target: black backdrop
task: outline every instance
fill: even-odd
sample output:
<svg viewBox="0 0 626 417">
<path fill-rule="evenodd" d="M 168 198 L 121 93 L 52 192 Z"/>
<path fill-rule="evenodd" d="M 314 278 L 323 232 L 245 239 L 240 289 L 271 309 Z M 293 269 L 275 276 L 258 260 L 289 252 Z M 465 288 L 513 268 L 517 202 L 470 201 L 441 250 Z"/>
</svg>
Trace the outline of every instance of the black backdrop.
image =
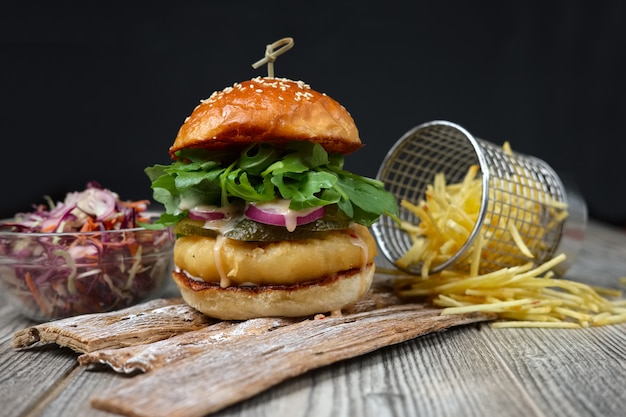
<svg viewBox="0 0 626 417">
<path fill-rule="evenodd" d="M 626 3 L 619 1 L 459 1 L 367 2 L 331 1 L 268 1 L 251 3 L 230 1 L 147 3 L 140 7 L 131 2 L 96 7 L 85 1 L 72 6 L 49 2 L 45 5 L 0 6 L 0 90 L 2 102 L 2 145 L 0 217 L 7 217 L 50 195 L 59 200 L 66 192 L 82 189 L 88 180 L 96 180 L 126 199 L 150 198 L 151 194 L 144 167 L 169 161 L 167 152 L 181 123 L 196 105 L 213 91 L 266 72 L 265 68 L 254 70 L 250 65 L 263 56 L 265 45 L 285 36 L 294 37 L 295 47 L 276 61 L 276 76 L 303 80 L 341 102 L 354 116 L 366 147 L 346 159 L 348 169 L 373 177 L 388 148 L 407 130 L 426 121 L 441 119 L 458 123 L 477 136 L 498 143 L 508 140 L 514 149 L 544 159 L 560 173 L 575 181 L 586 200 L 593 218 L 626 226 L 626 169 L 623 162 L 626 152 L 626 60 Z"/>
</svg>

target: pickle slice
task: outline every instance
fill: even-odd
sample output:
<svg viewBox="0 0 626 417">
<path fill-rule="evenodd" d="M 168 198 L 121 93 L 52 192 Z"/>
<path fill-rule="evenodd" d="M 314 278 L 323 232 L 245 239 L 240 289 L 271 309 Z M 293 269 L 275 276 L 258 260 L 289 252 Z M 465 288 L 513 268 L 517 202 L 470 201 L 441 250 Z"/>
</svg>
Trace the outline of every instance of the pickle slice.
<svg viewBox="0 0 626 417">
<path fill-rule="evenodd" d="M 243 218 L 231 229 L 225 232 L 224 235 L 229 238 L 242 241 L 269 241 L 298 240 L 316 238 L 329 231 L 347 229 L 350 224 L 350 219 L 335 206 L 330 206 L 326 208 L 324 217 L 310 223 L 298 226 L 293 232 L 289 232 L 284 226 L 276 226 L 259 223 L 249 219 Z"/>
<path fill-rule="evenodd" d="M 244 217 L 235 221 L 235 225 L 230 225 L 223 233 L 228 238 L 241 241 L 269 241 L 298 240 L 314 238 L 318 238 L 329 231 L 347 229 L 350 224 L 350 219 L 335 206 L 330 206 L 326 208 L 324 217 L 310 223 L 298 226 L 293 232 L 289 232 L 284 226 L 276 226 L 259 223 Z M 216 237 L 218 232 L 215 230 L 203 228 L 204 222 L 200 220 L 182 219 L 174 228 L 174 232 L 178 235 L 194 235 L 212 237 Z"/>
<path fill-rule="evenodd" d="M 174 233 L 177 235 L 194 235 L 210 237 L 216 237 L 218 233 L 216 230 L 208 229 L 204 228 L 203 226 L 205 222 L 200 220 L 194 220 L 186 218 L 178 222 L 174 227 Z"/>
<path fill-rule="evenodd" d="M 293 232 L 289 232 L 285 227 L 262 224 L 246 218 L 244 218 L 234 227 L 223 234 L 228 238 L 241 241 L 274 241 L 295 240 L 308 239 L 317 236 L 321 233 L 325 233 L 325 231 L 317 231 L 303 228 L 302 226 L 297 227 Z"/>
</svg>

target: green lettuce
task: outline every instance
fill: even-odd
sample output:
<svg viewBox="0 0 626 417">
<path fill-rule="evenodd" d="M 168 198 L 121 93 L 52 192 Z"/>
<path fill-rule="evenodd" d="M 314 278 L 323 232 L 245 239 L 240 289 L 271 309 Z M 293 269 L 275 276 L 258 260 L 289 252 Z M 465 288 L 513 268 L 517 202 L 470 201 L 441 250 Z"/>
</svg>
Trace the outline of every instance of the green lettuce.
<svg viewBox="0 0 626 417">
<path fill-rule="evenodd" d="M 213 152 L 203 149 L 185 149 L 178 152 L 176 161 L 169 165 L 155 165 L 144 170 L 150 179 L 154 200 L 164 205 L 165 212 L 159 221 L 161 225 L 172 225 L 186 216 L 186 211 L 180 208 L 202 204 L 222 206 L 233 203 L 238 199 L 250 202 L 267 202 L 278 198 L 289 199 L 291 209 L 297 210 L 334 204 L 356 223 L 370 227 L 381 215 L 397 216 L 397 203 L 392 194 L 385 190 L 382 182 L 350 173 L 343 169 L 344 157 L 338 153 L 329 155 L 321 145 L 306 141 L 292 142 L 282 149 L 268 144 L 253 144 L 238 154 L 223 152 Z"/>
</svg>

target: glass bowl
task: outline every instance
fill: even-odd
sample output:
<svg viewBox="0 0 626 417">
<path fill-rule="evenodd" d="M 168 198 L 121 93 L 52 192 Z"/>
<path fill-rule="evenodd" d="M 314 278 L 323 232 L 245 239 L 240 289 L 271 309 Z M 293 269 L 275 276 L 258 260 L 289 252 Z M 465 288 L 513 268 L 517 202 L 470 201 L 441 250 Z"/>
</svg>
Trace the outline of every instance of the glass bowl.
<svg viewBox="0 0 626 417">
<path fill-rule="evenodd" d="M 7 302 L 28 318 L 40 322 L 89 313 L 100 313 L 124 308 L 161 295 L 169 283 L 173 265 L 173 248 L 175 237 L 171 228 L 156 230 L 138 228 L 91 232 L 35 233 L 5 231 L 0 228 L 0 287 Z"/>
</svg>

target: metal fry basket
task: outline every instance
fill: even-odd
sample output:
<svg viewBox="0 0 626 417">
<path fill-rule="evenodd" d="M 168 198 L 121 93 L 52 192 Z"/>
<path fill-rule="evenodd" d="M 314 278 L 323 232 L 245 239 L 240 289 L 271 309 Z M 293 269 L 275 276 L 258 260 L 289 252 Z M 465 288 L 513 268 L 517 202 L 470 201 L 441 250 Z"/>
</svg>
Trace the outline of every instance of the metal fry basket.
<svg viewBox="0 0 626 417">
<path fill-rule="evenodd" d="M 438 173 L 444 173 L 446 184 L 462 183 L 472 165 L 478 166 L 478 173 L 475 180 L 481 183 L 477 218 L 464 243 L 446 257 L 429 265 L 428 273 L 436 273 L 444 269 L 467 270 L 473 246 L 479 239 L 481 243 L 480 274 L 503 268 L 524 264 L 531 260 L 539 264 L 553 257 L 562 240 L 564 221 L 555 221 L 555 207 L 565 207 L 567 203 L 566 189 L 555 171 L 543 161 L 533 157 L 506 150 L 487 141 L 473 137 L 470 133 L 460 126 L 446 121 L 433 121 L 415 127 L 398 140 L 386 156 L 376 177 L 385 183 L 386 188 L 400 201 L 405 200 L 417 205 L 424 201 L 427 188 Z M 384 216 L 371 227 L 382 253 L 390 261 L 395 264 L 413 245 L 413 238 L 391 218 Z M 400 219 L 418 227 L 421 219 L 412 211 L 401 205 L 399 215 Z M 514 240 L 511 224 L 532 254 L 532 259 L 520 251 L 519 241 Z M 423 262 L 400 267 L 413 275 L 422 273 Z"/>
</svg>

